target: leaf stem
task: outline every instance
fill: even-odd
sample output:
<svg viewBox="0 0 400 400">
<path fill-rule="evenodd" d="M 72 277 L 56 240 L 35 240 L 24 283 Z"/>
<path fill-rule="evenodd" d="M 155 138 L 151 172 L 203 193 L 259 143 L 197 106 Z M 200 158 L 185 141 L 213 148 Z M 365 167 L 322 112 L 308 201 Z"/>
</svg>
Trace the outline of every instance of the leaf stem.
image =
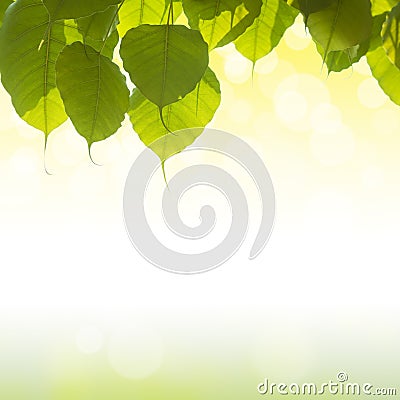
<svg viewBox="0 0 400 400">
<path fill-rule="evenodd" d="M 118 14 L 125 1 L 126 0 L 122 0 L 122 1 L 118 7 L 112 19 L 109 27 L 105 36 L 105 38 L 103 41 L 102 46 L 99 51 L 99 55 L 100 54 L 102 53 L 104 49 L 108 38 L 110 34 L 115 21 L 118 16 Z"/>
<path fill-rule="evenodd" d="M 170 25 L 170 21 L 171 22 L 173 26 L 174 22 L 174 17 L 173 4 L 173 0 L 170 0 L 170 2 L 168 14 L 167 25 Z"/>
</svg>

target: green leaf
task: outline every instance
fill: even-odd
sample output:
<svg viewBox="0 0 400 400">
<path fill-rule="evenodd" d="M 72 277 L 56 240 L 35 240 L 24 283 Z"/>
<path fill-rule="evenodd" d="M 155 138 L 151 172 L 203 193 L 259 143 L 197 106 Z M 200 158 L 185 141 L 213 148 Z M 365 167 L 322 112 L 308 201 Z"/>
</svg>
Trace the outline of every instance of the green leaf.
<svg viewBox="0 0 400 400">
<path fill-rule="evenodd" d="M 119 67 L 108 58 L 102 55 L 89 46 L 85 46 L 79 41 L 63 49 L 56 63 L 57 82 L 67 113 L 79 134 L 87 140 L 89 147 L 95 142 L 104 140 L 114 134 L 120 127 L 129 106 L 129 91 L 126 86 L 125 78 L 120 71 Z"/>
<path fill-rule="evenodd" d="M 160 110 L 167 105 L 175 102 L 182 98 L 193 90 L 202 78 L 208 65 L 209 58 L 207 45 L 198 31 L 191 30 L 181 25 L 142 25 L 127 32 L 122 41 L 120 52 L 124 65 L 125 70 L 129 73 L 132 81 L 148 99 L 158 106 Z"/>
<path fill-rule="evenodd" d="M 278 44 L 286 30 L 293 24 L 298 13 L 296 10 L 289 6 L 283 0 L 263 0 L 263 6 L 259 17 L 257 17 L 252 26 L 241 36 L 236 40 L 235 44 L 238 51 L 247 58 L 254 63 L 272 51 Z"/>
<path fill-rule="evenodd" d="M 79 30 L 85 38 L 90 38 L 96 41 L 104 41 L 108 37 L 111 32 L 114 32 L 118 23 L 117 12 L 118 14 L 118 6 L 111 6 L 104 11 L 94 14 L 90 16 L 77 19 L 77 24 Z"/>
<path fill-rule="evenodd" d="M 105 10 L 109 7 L 113 5 L 119 4 L 122 0 L 43 0 L 43 3 L 46 7 L 50 15 L 52 21 L 56 20 L 65 19 L 75 19 L 88 16 Z"/>
<path fill-rule="evenodd" d="M 386 52 L 382 45 L 367 53 L 367 59 L 371 69 L 373 76 L 378 80 L 379 84 L 383 90 L 390 98 L 396 104 L 400 105 L 400 93 L 399 89 L 400 85 L 400 69 L 395 65 L 391 61 L 388 57 Z"/>
<path fill-rule="evenodd" d="M 367 60 L 373 75 L 377 80 L 383 90 L 390 98 L 396 104 L 400 105 L 400 93 L 399 89 L 400 85 L 400 70 L 399 66 L 395 64 L 388 54 L 381 37 L 375 37 L 371 43 L 370 50 L 367 54 Z M 379 17 L 385 20 L 386 18 L 385 13 Z"/>
<path fill-rule="evenodd" d="M 163 118 L 170 131 L 175 132 L 171 135 L 161 122 L 157 106 L 149 101 L 138 89 L 134 89 L 130 102 L 130 109 L 128 113 L 135 131 L 137 132 L 140 138 L 145 145 L 150 147 L 160 158 L 162 162 L 177 153 L 183 150 L 188 146 L 203 132 L 203 128 L 211 121 L 221 102 L 221 94 L 219 82 L 212 70 L 208 68 L 201 81 L 194 90 L 181 100 L 167 106 L 163 110 Z M 186 128 L 200 128 L 190 130 L 190 136 L 176 132 Z M 165 141 L 155 141 L 165 135 Z"/>
<path fill-rule="evenodd" d="M 325 52 L 325 56 L 331 51 L 335 51 L 344 50 L 360 44 L 367 40 L 371 34 L 372 27 L 371 4 L 369 0 L 335 0 L 329 7 L 310 15 L 308 19 L 308 27 L 312 36 L 323 48 Z"/>
<path fill-rule="evenodd" d="M 385 24 L 383 36 L 383 46 L 385 49 L 389 58 L 396 66 L 400 68 L 400 3 L 389 13 L 387 21 Z"/>
<path fill-rule="evenodd" d="M 166 24 L 168 19 L 168 13 L 170 4 L 170 0 L 141 0 L 140 2 L 136 0 L 126 0 L 119 11 L 119 15 L 120 23 L 117 28 L 121 38 L 125 36 L 126 32 L 132 28 L 134 28 L 144 24 L 152 24 L 157 25 Z M 173 1 L 173 9 L 174 23 L 182 12 L 182 3 L 179 1 Z"/>
<path fill-rule="evenodd" d="M 371 37 L 366 40 L 362 44 L 351 47 L 351 48 L 339 51 L 333 51 L 328 54 L 325 58 L 325 63 L 327 67 L 329 72 L 339 72 L 343 70 L 348 68 L 355 63 L 356 63 L 370 50 L 371 46 L 371 40 L 375 40 L 375 38 L 381 38 L 381 32 L 383 23 L 385 19 L 382 15 L 373 17 L 373 27 Z M 326 51 L 316 42 L 317 49 L 323 58 Z"/>
<path fill-rule="evenodd" d="M 66 42 L 63 23 L 50 23 L 49 15 L 41 0 L 18 0 L 7 9 L 0 34 L 0 69 L 2 82 L 5 88 L 11 96 L 13 104 L 17 112 L 27 123 L 40 130 L 47 136 L 56 128 L 66 121 L 67 116 L 55 82 L 55 62 Z"/>
<path fill-rule="evenodd" d="M 260 15 L 263 0 L 183 0 L 183 5 L 184 11 L 188 18 L 190 26 L 194 29 L 199 29 L 205 40 L 209 45 L 210 50 L 216 47 L 220 47 L 234 41 L 245 32 L 247 28 L 251 26 L 256 18 Z"/>
<path fill-rule="evenodd" d="M 0 0 L 0 27 L 2 26 L 3 18 L 7 9 L 13 2 L 13 0 Z"/>
<path fill-rule="evenodd" d="M 372 14 L 373 16 L 378 15 L 389 12 L 398 4 L 398 0 L 371 0 L 372 6 Z"/>
<path fill-rule="evenodd" d="M 119 41 L 119 36 L 117 31 L 112 32 L 110 36 L 106 39 L 105 43 L 102 41 L 93 40 L 91 37 L 84 37 L 78 28 L 77 22 L 74 20 L 66 20 L 65 23 L 64 32 L 66 39 L 66 44 L 70 44 L 74 43 L 78 41 L 93 48 L 97 51 L 102 50 L 101 54 L 113 60 L 114 50 L 117 45 Z"/>
</svg>

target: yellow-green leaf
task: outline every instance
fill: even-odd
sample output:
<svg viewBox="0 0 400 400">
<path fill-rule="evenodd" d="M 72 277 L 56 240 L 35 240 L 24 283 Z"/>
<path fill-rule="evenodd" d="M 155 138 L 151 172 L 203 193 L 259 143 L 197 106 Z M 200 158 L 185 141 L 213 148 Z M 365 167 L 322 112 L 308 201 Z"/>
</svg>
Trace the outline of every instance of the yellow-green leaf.
<svg viewBox="0 0 400 400">
<path fill-rule="evenodd" d="M 170 1 L 168 0 L 143 0 L 139 1 L 135 0 L 125 0 L 119 12 L 119 18 L 120 22 L 117 28 L 121 37 L 125 36 L 127 31 L 140 25 L 147 24 L 161 25 L 167 23 L 169 11 Z M 173 1 L 173 17 L 174 23 L 182 12 L 182 3 L 179 1 Z"/>
<path fill-rule="evenodd" d="M 205 40 L 209 45 L 210 50 L 216 47 L 223 46 L 234 41 L 252 25 L 255 19 L 260 15 L 263 0 L 183 0 L 184 11 L 188 18 L 190 26 L 194 29 L 199 29 Z"/>
<path fill-rule="evenodd" d="M 48 13 L 41 0 L 18 0 L 7 9 L 0 34 L 0 68 L 2 83 L 11 96 L 13 104 L 17 112 L 27 123 L 40 130 L 47 136 L 67 119 L 59 92 L 56 86 L 55 69 L 55 63 L 66 42 L 64 34 L 64 26 L 63 22 L 51 23 Z"/>
<path fill-rule="evenodd" d="M 164 161 L 171 156 L 181 151 L 188 146 L 203 132 L 203 128 L 211 121 L 220 104 L 221 98 L 220 85 L 214 73 L 208 68 L 201 81 L 194 90 L 181 100 L 167 106 L 163 110 L 163 118 L 168 128 L 172 133 L 187 128 L 200 128 L 190 130 L 190 136 L 179 134 L 171 134 L 163 125 L 160 119 L 158 107 L 145 98 L 139 89 L 135 89 L 131 97 L 129 115 L 133 126 L 143 143 L 148 146 Z M 165 136 L 165 141 L 156 140 Z"/>
<path fill-rule="evenodd" d="M 143 25 L 128 31 L 122 41 L 120 52 L 125 69 L 129 74 L 133 83 L 138 87 L 144 96 L 155 104 L 161 109 L 167 105 L 180 100 L 194 89 L 205 73 L 209 61 L 207 45 L 204 41 L 199 32 L 180 25 Z"/>
<path fill-rule="evenodd" d="M 77 19 L 77 24 L 79 30 L 85 38 L 90 38 L 96 41 L 104 41 L 116 28 L 118 21 L 117 12 L 118 14 L 118 6 L 111 6 L 104 11 L 96 13 L 90 16 Z"/>
<path fill-rule="evenodd" d="M 383 45 L 389 58 L 396 66 L 400 68 L 400 2 L 389 14 L 386 22 L 384 27 L 383 40 Z"/>
<path fill-rule="evenodd" d="M 308 27 L 312 36 L 324 49 L 326 55 L 331 51 L 344 50 L 360 44 L 370 37 L 372 29 L 372 24 L 371 5 L 370 0 L 335 0 L 330 6 L 318 12 L 310 14 L 308 21 Z"/>
<path fill-rule="evenodd" d="M 258 60 L 265 56 L 277 46 L 287 28 L 293 24 L 298 12 L 293 8 L 289 6 L 282 0 L 263 0 L 263 5 L 261 11 L 260 16 L 256 18 L 252 26 L 247 29 L 246 32 L 235 41 L 235 45 L 238 51 L 247 58 L 254 63 Z"/>
<path fill-rule="evenodd" d="M 398 4 L 398 0 L 371 0 L 372 6 L 372 15 L 378 15 L 389 12 Z"/>
<path fill-rule="evenodd" d="M 371 43 L 369 52 L 367 54 L 367 60 L 372 73 L 385 93 L 389 96 L 394 103 L 400 105 L 400 93 L 399 89 L 400 85 L 400 70 L 392 61 L 388 56 L 383 44 L 381 36 L 377 37 L 374 37 Z M 379 18 L 385 19 L 385 14 L 382 14 Z"/>
<path fill-rule="evenodd" d="M 80 41 L 66 47 L 59 56 L 56 66 L 57 74 L 57 82 L 67 113 L 79 134 L 85 138 L 90 146 L 94 142 L 102 141 L 115 133 L 120 127 L 129 106 L 129 91 L 126 86 L 126 81 L 118 66 L 109 59 L 89 46 L 84 46 Z"/>
</svg>

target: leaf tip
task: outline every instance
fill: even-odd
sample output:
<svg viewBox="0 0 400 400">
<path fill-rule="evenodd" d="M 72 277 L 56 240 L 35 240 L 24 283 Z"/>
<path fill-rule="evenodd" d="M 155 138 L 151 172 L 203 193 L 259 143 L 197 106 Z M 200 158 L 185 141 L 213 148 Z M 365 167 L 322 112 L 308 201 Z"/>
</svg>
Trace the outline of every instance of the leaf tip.
<svg viewBox="0 0 400 400">
<path fill-rule="evenodd" d="M 48 136 L 49 135 L 45 134 L 44 148 L 43 153 L 43 165 L 45 173 L 49 176 L 52 176 L 53 174 L 49 172 L 49 171 L 47 167 L 46 161 L 46 157 L 48 141 Z"/>
<path fill-rule="evenodd" d="M 96 163 L 93 158 L 92 153 L 92 147 L 93 143 L 89 143 L 88 141 L 88 152 L 90 160 L 95 166 L 99 166 L 99 167 L 103 166 L 103 165 Z"/>
</svg>

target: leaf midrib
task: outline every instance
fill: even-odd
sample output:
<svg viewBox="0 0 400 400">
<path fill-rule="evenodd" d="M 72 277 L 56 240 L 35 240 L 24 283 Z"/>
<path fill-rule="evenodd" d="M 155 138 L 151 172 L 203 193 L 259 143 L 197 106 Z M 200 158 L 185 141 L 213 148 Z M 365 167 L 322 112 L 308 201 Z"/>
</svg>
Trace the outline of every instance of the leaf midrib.
<svg viewBox="0 0 400 400">
<path fill-rule="evenodd" d="M 99 53 L 97 54 L 98 58 L 98 80 L 97 78 L 98 84 L 96 100 L 94 115 L 91 130 L 91 138 L 93 138 L 97 123 L 98 117 L 99 102 L 101 89 L 101 54 Z"/>
<path fill-rule="evenodd" d="M 342 4 L 342 0 L 337 0 L 338 2 L 336 13 L 332 26 L 331 30 L 327 44 L 323 61 L 324 65 L 325 64 L 327 56 L 329 52 L 330 45 L 331 45 L 339 17 L 340 11 Z"/>
<path fill-rule="evenodd" d="M 166 28 L 166 30 L 164 48 L 164 63 L 163 76 L 162 89 L 161 96 L 161 100 L 160 104 L 164 105 L 165 92 L 167 77 L 168 54 L 169 48 L 168 42 L 169 40 L 169 31 L 170 27 L 167 23 Z"/>
</svg>

